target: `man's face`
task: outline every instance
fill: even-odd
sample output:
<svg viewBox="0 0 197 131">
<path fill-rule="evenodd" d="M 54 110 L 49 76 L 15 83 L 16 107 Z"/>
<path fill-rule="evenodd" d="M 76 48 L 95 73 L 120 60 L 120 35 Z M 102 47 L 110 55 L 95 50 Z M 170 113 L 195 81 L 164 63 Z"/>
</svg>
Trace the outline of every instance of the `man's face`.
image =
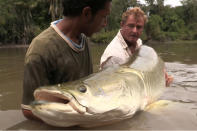
<svg viewBox="0 0 197 131">
<path fill-rule="evenodd" d="M 131 15 L 127 17 L 129 18 L 123 23 L 121 23 L 121 33 L 124 39 L 127 43 L 129 45 L 135 45 L 138 39 L 142 33 L 144 28 L 144 21 L 143 17 L 140 17 L 136 19 L 134 16 L 135 15 Z"/>
<path fill-rule="evenodd" d="M 94 33 L 99 31 L 104 27 L 107 25 L 107 17 L 110 13 L 111 7 L 111 2 L 106 2 L 105 8 L 98 11 L 92 18 L 89 22 L 88 27 L 86 34 L 88 36 L 90 36 Z"/>
</svg>

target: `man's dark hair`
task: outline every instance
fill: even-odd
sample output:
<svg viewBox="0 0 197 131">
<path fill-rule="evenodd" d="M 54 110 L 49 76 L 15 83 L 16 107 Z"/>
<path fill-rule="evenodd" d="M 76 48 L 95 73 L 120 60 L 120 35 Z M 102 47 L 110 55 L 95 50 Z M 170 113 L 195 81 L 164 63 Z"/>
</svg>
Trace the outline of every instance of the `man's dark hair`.
<svg viewBox="0 0 197 131">
<path fill-rule="evenodd" d="M 90 7 L 93 15 L 97 13 L 98 10 L 104 9 L 105 3 L 109 1 L 113 1 L 111 0 L 62 0 L 63 4 L 63 9 L 64 7 L 63 14 L 65 16 L 73 17 L 75 16 L 79 16 L 81 14 L 84 7 Z"/>
</svg>

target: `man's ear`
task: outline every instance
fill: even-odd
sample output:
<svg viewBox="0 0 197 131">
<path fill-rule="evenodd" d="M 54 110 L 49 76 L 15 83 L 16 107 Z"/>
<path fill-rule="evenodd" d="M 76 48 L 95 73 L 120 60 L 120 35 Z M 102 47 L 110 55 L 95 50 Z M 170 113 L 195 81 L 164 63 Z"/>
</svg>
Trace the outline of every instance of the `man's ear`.
<svg viewBox="0 0 197 131">
<path fill-rule="evenodd" d="M 82 16 L 86 17 L 86 19 L 91 19 L 92 17 L 92 11 L 90 7 L 87 7 L 83 8 L 82 12 Z"/>
</svg>

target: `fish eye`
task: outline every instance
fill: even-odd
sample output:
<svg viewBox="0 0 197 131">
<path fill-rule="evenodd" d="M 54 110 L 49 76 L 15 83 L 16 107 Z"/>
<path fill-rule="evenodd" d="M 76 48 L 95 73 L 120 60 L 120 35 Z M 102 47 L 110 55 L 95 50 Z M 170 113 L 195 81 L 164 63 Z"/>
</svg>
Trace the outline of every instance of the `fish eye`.
<svg viewBox="0 0 197 131">
<path fill-rule="evenodd" d="M 87 90 L 87 88 L 86 87 L 82 85 L 83 86 L 79 86 L 78 89 L 81 93 L 85 93 Z"/>
</svg>

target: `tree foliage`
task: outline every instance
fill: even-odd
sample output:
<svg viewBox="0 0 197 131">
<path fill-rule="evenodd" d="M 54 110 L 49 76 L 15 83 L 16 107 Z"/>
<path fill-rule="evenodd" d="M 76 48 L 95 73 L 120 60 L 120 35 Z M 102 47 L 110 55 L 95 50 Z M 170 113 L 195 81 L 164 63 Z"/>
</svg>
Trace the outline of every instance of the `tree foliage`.
<svg viewBox="0 0 197 131">
<path fill-rule="evenodd" d="M 99 37 L 101 41 L 107 43 L 113 38 L 114 32 L 117 32 L 120 27 L 121 16 L 123 12 L 132 7 L 137 6 L 142 8 L 148 16 L 149 21 L 145 27 L 143 35 L 144 40 L 148 39 L 164 41 L 165 40 L 175 40 L 179 39 L 186 40 L 192 40 L 197 39 L 197 0 L 182 0 L 182 6 L 174 7 L 168 6 L 164 6 L 164 0 L 145 0 L 147 5 L 143 5 L 138 2 L 138 0 L 112 0 L 112 9 L 111 14 L 108 19 L 108 23 L 107 27 L 103 30 L 102 35 L 97 34 L 93 36 L 93 40 L 99 42 Z M 48 27 L 51 21 L 62 18 L 62 13 L 61 0 L 0 0 L 0 43 L 7 44 L 11 43 L 20 44 L 29 44 L 33 37 L 39 34 L 40 32 Z"/>
</svg>

